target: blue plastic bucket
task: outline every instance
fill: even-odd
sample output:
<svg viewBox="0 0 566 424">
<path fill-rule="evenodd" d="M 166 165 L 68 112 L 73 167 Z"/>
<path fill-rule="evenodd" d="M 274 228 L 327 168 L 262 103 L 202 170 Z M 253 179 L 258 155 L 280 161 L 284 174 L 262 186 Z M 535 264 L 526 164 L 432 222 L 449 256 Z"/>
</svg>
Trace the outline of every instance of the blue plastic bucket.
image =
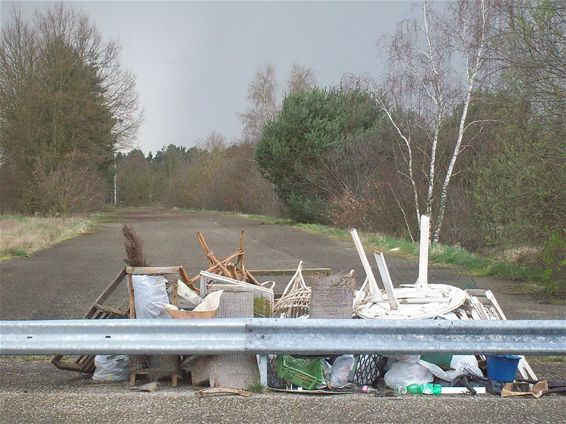
<svg viewBox="0 0 566 424">
<path fill-rule="evenodd" d="M 514 381 L 518 366 L 521 357 L 517 355 L 495 355 L 487 357 L 487 371 L 489 379 L 501 382 L 512 382 Z"/>
</svg>

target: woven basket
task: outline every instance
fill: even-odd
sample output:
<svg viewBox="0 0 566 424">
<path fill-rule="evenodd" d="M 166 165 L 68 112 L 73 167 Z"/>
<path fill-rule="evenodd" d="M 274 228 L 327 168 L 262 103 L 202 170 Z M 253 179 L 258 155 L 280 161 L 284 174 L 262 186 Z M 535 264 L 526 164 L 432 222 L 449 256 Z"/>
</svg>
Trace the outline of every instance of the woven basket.
<svg viewBox="0 0 566 424">
<path fill-rule="evenodd" d="M 303 262 L 301 261 L 296 271 L 283 292 L 282 297 L 275 303 L 273 316 L 278 316 L 282 318 L 298 318 L 308 316 L 310 312 L 311 294 L 311 289 L 306 284 L 302 274 L 302 266 Z"/>
<path fill-rule="evenodd" d="M 353 273 L 347 273 L 343 272 L 313 281 L 312 286 L 312 291 L 309 318 L 336 319 L 351 319 L 353 311 L 352 304 L 355 281 Z"/>
</svg>

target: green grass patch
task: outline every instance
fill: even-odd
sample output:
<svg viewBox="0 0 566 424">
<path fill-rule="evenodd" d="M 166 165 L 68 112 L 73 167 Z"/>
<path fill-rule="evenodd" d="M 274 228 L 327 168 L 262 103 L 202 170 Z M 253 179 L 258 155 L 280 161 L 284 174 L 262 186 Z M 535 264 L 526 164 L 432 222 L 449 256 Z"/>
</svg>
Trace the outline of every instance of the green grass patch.
<svg viewBox="0 0 566 424">
<path fill-rule="evenodd" d="M 566 356 L 542 356 L 537 358 L 538 361 L 546 363 L 566 363 Z"/>
<path fill-rule="evenodd" d="M 40 361 L 45 362 L 49 362 L 53 356 L 49 355 L 7 355 L 2 357 L 2 358 L 15 361 L 30 362 L 36 362 Z"/>
<path fill-rule="evenodd" d="M 11 254 L 12 256 L 19 257 L 25 257 L 29 256 L 27 250 L 20 248 L 16 248 L 18 249 L 15 249 L 11 252 L 6 252 L 8 256 L 8 254 Z"/>
<path fill-rule="evenodd" d="M 240 216 L 257 221 L 264 224 L 279 225 L 293 225 L 294 223 L 293 221 L 287 218 L 274 217 L 270 216 L 250 214 L 236 213 L 236 215 Z"/>
<path fill-rule="evenodd" d="M 259 383 L 254 383 L 248 386 L 246 390 L 250 392 L 260 394 L 265 392 L 266 391 L 266 387 L 260 383 L 258 382 Z"/>
<path fill-rule="evenodd" d="M 555 285 L 542 283 L 543 272 L 533 267 L 516 263 L 502 262 L 497 260 L 472 253 L 461 247 L 436 244 L 430 247 L 429 254 L 429 261 L 436 264 L 460 266 L 468 270 L 475 275 L 490 276 L 505 279 L 536 283 L 541 291 L 548 294 L 555 292 Z M 419 243 L 391 237 L 381 234 L 358 232 L 367 251 L 380 251 L 413 258 L 417 258 L 419 254 Z M 319 234 L 326 235 L 336 239 L 350 241 L 351 237 L 349 231 L 319 224 L 293 224 L 293 227 Z"/>
</svg>

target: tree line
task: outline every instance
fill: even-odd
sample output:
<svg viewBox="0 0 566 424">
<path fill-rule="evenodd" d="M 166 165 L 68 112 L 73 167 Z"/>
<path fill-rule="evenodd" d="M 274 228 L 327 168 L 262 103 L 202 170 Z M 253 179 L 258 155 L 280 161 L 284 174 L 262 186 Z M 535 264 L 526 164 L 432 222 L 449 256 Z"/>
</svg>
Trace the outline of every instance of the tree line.
<svg viewBox="0 0 566 424">
<path fill-rule="evenodd" d="M 19 211 L 55 214 L 98 208 L 111 198 L 110 183 L 113 176 L 113 158 L 118 149 L 130 146 L 141 119 L 133 75 L 123 70 L 120 64 L 120 49 L 117 43 L 104 41 L 94 25 L 85 17 L 60 3 L 35 14 L 34 18 L 26 21 L 18 9 L 13 9 L 11 17 L 2 27 L 0 35 L 0 178 L 2 182 L 0 189 L 1 209 L 7 211 Z"/>
<path fill-rule="evenodd" d="M 116 153 L 131 140 L 139 123 L 133 76 L 120 70 L 118 46 L 104 43 L 88 20 L 59 5 L 26 24 L 17 13 L 3 31 L 0 45 L 1 145 L 2 208 L 63 213 L 71 208 L 91 207 L 111 197 L 110 183 L 116 163 L 117 197 L 123 205 L 161 205 L 226 210 L 288 216 L 298 221 L 322 223 L 388 233 L 415 240 L 422 212 L 432 216 L 432 241 L 463 245 L 472 250 L 510 251 L 520 245 L 534 249 L 537 260 L 546 262 L 553 277 L 564 274 L 565 238 L 564 220 L 566 175 L 565 169 L 566 8 L 560 1 L 510 1 L 462 0 L 450 3 L 420 2 L 418 16 L 399 22 L 393 34 L 379 40 L 379 50 L 388 60 L 383 76 L 345 75 L 336 87 L 318 87 L 312 69 L 295 64 L 285 84 L 280 82 L 272 65 L 260 68 L 248 86 L 248 108 L 240 114 L 243 130 L 238 140 L 228 142 L 222 135 L 213 132 L 195 148 L 168 146 L 148 156 L 138 150 Z"/>
</svg>

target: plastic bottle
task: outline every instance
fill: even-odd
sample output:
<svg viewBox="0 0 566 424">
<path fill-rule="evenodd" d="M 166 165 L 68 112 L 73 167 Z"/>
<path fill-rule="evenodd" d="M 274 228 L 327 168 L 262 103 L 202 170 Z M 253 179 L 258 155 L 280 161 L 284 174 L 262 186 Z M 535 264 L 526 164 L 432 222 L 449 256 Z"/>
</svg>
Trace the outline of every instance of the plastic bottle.
<svg viewBox="0 0 566 424">
<path fill-rule="evenodd" d="M 431 394 L 436 396 L 440 395 L 442 390 L 442 386 L 438 384 L 426 383 L 428 384 L 412 384 L 406 387 L 406 392 L 413 394 L 425 394 L 429 395 Z"/>
</svg>

